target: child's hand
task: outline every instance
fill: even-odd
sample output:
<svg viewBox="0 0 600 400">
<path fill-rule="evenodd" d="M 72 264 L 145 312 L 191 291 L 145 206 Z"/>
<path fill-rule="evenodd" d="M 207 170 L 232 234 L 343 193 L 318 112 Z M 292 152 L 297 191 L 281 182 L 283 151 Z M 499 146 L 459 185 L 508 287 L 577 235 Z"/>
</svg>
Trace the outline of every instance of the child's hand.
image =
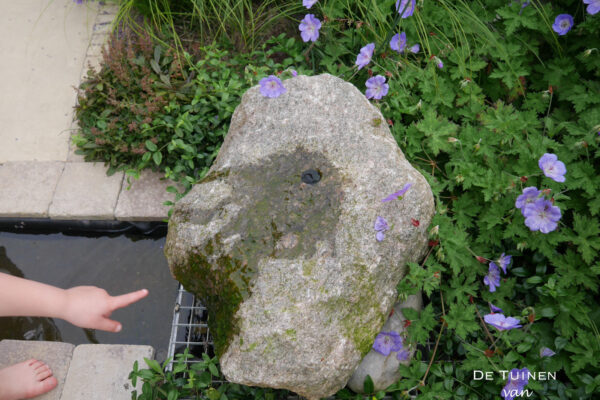
<svg viewBox="0 0 600 400">
<path fill-rule="evenodd" d="M 122 328 L 120 323 L 109 318 L 114 310 L 125 307 L 133 303 L 138 301 L 148 295 L 148 290 L 144 289 L 118 296 L 111 296 L 103 289 L 92 286 L 80 286 L 66 290 L 66 304 L 62 318 L 75 325 L 83 328 L 98 329 L 113 332 L 119 332 Z"/>
</svg>

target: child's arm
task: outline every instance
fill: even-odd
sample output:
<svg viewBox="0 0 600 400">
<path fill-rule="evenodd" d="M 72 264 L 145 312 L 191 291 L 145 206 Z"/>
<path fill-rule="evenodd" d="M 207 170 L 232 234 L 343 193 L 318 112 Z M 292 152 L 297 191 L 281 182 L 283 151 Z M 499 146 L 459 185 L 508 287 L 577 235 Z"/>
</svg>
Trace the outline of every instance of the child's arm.
<svg viewBox="0 0 600 400">
<path fill-rule="evenodd" d="M 121 324 L 109 319 L 112 312 L 119 308 L 125 307 L 141 299 L 147 295 L 148 291 L 144 289 L 119 296 L 111 296 L 103 289 L 91 286 L 80 286 L 65 290 L 53 286 L 12 276 L 0 272 L 0 316 L 32 316 L 60 318 L 80 327 L 116 332 L 121 331 Z"/>
</svg>

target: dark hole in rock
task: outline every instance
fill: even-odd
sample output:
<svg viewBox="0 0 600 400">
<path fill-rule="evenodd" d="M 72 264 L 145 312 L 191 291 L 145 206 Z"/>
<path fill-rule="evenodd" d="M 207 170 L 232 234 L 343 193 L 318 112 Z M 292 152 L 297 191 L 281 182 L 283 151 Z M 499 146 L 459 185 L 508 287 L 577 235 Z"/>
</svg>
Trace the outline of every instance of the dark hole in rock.
<svg viewBox="0 0 600 400">
<path fill-rule="evenodd" d="M 307 184 L 315 184 L 320 181 L 321 177 L 321 175 L 319 171 L 314 169 L 310 169 L 303 172 L 301 178 L 302 182 L 306 183 Z"/>
</svg>

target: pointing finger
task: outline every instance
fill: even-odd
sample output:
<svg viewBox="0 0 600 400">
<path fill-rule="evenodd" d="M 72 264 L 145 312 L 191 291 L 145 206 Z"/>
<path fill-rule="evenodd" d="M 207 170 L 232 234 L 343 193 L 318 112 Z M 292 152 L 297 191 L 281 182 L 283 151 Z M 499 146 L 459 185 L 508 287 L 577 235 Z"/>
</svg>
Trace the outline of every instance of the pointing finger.
<svg viewBox="0 0 600 400">
<path fill-rule="evenodd" d="M 113 310 L 125 307 L 140 300 L 148 295 L 148 289 L 142 289 L 137 291 L 117 296 L 112 297 L 111 301 Z"/>
</svg>

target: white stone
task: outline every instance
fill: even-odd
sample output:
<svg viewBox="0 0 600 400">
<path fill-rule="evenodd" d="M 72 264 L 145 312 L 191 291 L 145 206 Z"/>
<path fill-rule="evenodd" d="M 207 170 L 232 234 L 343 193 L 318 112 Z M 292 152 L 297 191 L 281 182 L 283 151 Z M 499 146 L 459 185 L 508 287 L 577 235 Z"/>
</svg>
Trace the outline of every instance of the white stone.
<svg viewBox="0 0 600 400">
<path fill-rule="evenodd" d="M 361 363 L 348 382 L 348 386 L 354 391 L 358 393 L 362 393 L 366 376 L 369 375 L 373 382 L 375 391 L 385 390 L 389 386 L 399 380 L 401 376 L 399 369 L 400 364 L 409 365 L 414 349 L 407 345 L 406 348 L 410 353 L 409 358 L 405 361 L 398 361 L 396 351 L 387 356 L 381 354 L 372 349 L 364 358 Z M 422 307 L 422 303 L 421 294 L 409 296 L 405 302 L 400 302 L 394 305 L 394 311 L 382 329 L 381 332 L 389 332 L 394 331 L 401 335 L 406 329 L 404 323 L 406 319 L 402 313 L 402 308 L 412 308 L 420 311 Z"/>
</svg>

